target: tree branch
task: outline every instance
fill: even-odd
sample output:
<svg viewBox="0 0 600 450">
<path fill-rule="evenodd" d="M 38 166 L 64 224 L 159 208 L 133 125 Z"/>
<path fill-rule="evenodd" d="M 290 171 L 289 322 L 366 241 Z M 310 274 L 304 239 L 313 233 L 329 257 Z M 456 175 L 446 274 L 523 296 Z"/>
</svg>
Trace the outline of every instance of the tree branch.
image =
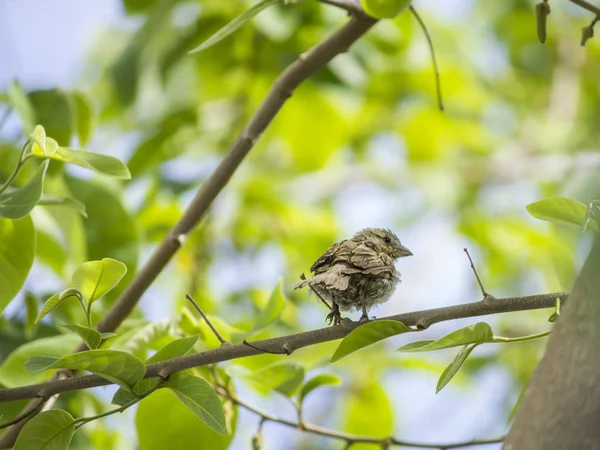
<svg viewBox="0 0 600 450">
<path fill-rule="evenodd" d="M 504 437 L 489 439 L 478 439 L 464 442 L 437 444 L 431 444 L 401 440 L 394 437 L 389 437 L 380 439 L 352 434 L 324 428 L 319 426 L 304 422 L 300 423 L 287 420 L 273 415 L 245 402 L 221 386 L 216 386 L 216 392 L 230 400 L 234 403 L 248 410 L 261 417 L 261 425 L 268 421 L 277 423 L 309 433 L 322 436 L 345 441 L 349 445 L 363 443 L 380 445 L 383 449 L 389 446 L 408 447 L 444 450 L 462 448 L 478 445 L 482 445 L 499 443 L 503 441 Z"/>
<path fill-rule="evenodd" d="M 148 365 L 145 378 L 168 375 L 191 368 L 264 353 L 291 353 L 297 349 L 343 338 L 361 324 L 357 322 L 344 322 L 340 325 L 276 338 L 268 339 L 254 342 L 255 346 L 251 347 L 243 344 L 233 344 L 214 349 Z M 400 321 L 408 326 L 415 326 L 424 329 L 435 323 L 462 318 L 501 313 L 554 307 L 556 298 L 560 298 L 562 303 L 566 301 L 568 294 L 563 292 L 520 297 L 514 297 L 490 300 L 483 300 L 478 302 L 395 315 L 381 319 Z M 96 375 L 86 375 L 77 377 L 10 389 L 0 390 L 0 403 L 10 401 L 40 397 L 47 397 L 63 392 L 84 389 L 112 384 L 111 382 Z"/>
<path fill-rule="evenodd" d="M 264 131 L 274 118 L 296 87 L 339 54 L 346 52 L 351 45 L 377 23 L 377 20 L 368 16 L 360 10 L 355 12 L 347 23 L 325 40 L 317 44 L 286 68 L 274 82 L 265 98 L 213 173 L 203 184 L 182 216 L 155 250 L 125 290 L 97 326 L 99 332 L 113 332 L 132 311 L 144 293 L 169 262 L 185 241 L 188 235 L 200 222 L 216 197 L 224 188 L 233 174 Z M 0 448 L 11 447 L 17 434 L 8 432 L 0 438 Z M 76 351 L 87 350 L 86 345 L 82 342 Z"/>
<path fill-rule="evenodd" d="M 600 239 L 597 238 L 574 284 L 568 303 L 561 312 L 544 353 L 530 380 L 517 409 L 514 421 L 505 441 L 504 449 L 551 450 L 567 449 L 588 450 L 598 449 L 600 444 L 600 345 L 600 277 Z"/>
</svg>

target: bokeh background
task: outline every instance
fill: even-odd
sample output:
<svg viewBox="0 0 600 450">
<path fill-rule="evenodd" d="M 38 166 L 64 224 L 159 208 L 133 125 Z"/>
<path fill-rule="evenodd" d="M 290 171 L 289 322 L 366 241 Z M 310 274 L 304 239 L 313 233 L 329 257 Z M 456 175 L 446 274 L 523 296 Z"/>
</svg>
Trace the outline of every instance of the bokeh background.
<svg viewBox="0 0 600 450">
<path fill-rule="evenodd" d="M 249 329 L 280 279 L 288 300 L 280 320 L 256 335 L 256 339 L 323 327 L 326 310 L 313 298 L 291 287 L 330 244 L 368 226 L 392 228 L 415 255 L 397 262 L 403 281 L 392 299 L 372 312 L 377 316 L 477 301 L 481 296 L 462 248 L 469 247 L 487 290 L 499 297 L 569 290 L 587 245 L 579 231 L 550 226 L 527 215 L 527 203 L 558 194 L 586 202 L 598 197 L 599 142 L 594 127 L 600 119 L 598 76 L 600 47 L 593 39 L 580 48 L 580 30 L 592 17 L 568 2 L 553 2 L 546 45 L 537 42 L 533 1 L 417 0 L 415 4 L 430 29 L 440 66 L 445 112 L 438 111 L 427 41 L 410 13 L 380 23 L 347 52 L 299 87 L 212 207 L 210 214 L 148 291 L 111 346 L 130 350 L 143 357 L 183 333 L 203 333 L 201 347 L 216 347 L 214 340 L 187 309 L 183 295 L 190 292 L 230 337 Z M 245 1 L 87 0 L 3 0 L 0 7 L 0 178 L 8 177 L 32 124 L 12 109 L 8 93 L 16 80 L 35 102 L 35 117 L 61 145 L 69 144 L 116 156 L 128 163 L 133 179 L 125 183 L 52 163 L 45 192 L 70 194 L 87 204 L 88 219 L 63 208 L 38 207 L 33 212 L 39 239 L 36 262 L 23 291 L 7 308 L 0 323 L 0 360 L 25 343 L 42 338 L 69 349 L 76 340 L 55 324 L 78 319 L 77 306 L 64 305 L 56 316 L 35 327 L 27 311 L 67 285 L 74 268 L 83 261 L 113 256 L 129 265 L 125 285 L 182 213 L 197 188 L 209 176 L 279 74 L 293 59 L 347 21 L 344 12 L 311 0 L 269 8 L 226 40 L 192 57 L 186 53 L 254 3 Z M 435 395 L 437 378 L 454 357 L 456 349 L 424 354 L 398 354 L 392 350 L 416 338 L 399 336 L 330 366 L 327 362 L 337 343 L 304 348 L 285 360 L 303 366 L 307 378 L 318 373 L 336 373 L 344 379 L 341 387 L 317 390 L 305 403 L 305 420 L 325 426 L 376 437 L 388 436 L 425 442 L 450 442 L 501 435 L 507 429 L 510 413 L 543 350 L 545 341 L 478 347 L 450 385 Z M 72 448 L 153 449 L 164 435 L 175 448 L 190 439 L 205 439 L 198 421 L 160 393 L 121 416 L 91 423 L 77 433 Z M 343 448 L 342 443 L 269 423 L 264 430 L 264 449 Z M 485 317 L 499 336 L 518 336 L 549 330 L 548 310 Z M 296 411 L 282 394 L 258 389 L 242 377 L 235 380 L 238 397 L 292 421 Z M 114 388 L 61 396 L 60 404 L 78 416 L 107 408 Z M 240 408 L 231 449 L 248 449 L 259 420 L 256 416 Z M 232 373 L 240 373 L 239 365 L 254 372 L 283 358 L 266 355 L 221 365 Z M 441 323 L 422 333 L 418 339 L 436 338 L 477 319 Z M 11 373 L 0 365 L 0 383 L 5 386 L 30 383 L 31 375 Z M 212 437 L 204 448 L 227 448 L 230 439 Z M 118 292 L 97 307 L 97 321 Z M 23 184 L 35 169 L 33 162 L 17 180 Z M 20 405 L 1 410 L 9 417 Z M 72 108 L 75 96 L 83 106 Z"/>
</svg>

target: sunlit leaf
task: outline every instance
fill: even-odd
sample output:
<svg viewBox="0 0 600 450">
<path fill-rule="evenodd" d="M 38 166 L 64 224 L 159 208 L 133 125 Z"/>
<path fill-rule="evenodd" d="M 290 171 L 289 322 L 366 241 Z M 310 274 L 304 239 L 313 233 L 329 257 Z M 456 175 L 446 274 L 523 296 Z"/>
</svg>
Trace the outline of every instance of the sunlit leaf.
<svg viewBox="0 0 600 450">
<path fill-rule="evenodd" d="M 14 450 L 67 450 L 73 436 L 75 423 L 73 417 L 65 411 L 57 409 L 53 409 L 42 412 L 27 422 L 21 431 L 15 443 Z"/>
<path fill-rule="evenodd" d="M 32 266 L 35 257 L 36 237 L 33 222 L 30 215 L 18 220 L 0 219 L 0 314 L 22 287 Z"/>
<path fill-rule="evenodd" d="M 568 198 L 560 197 L 555 197 L 537 201 L 526 206 L 528 212 L 533 216 L 539 219 L 559 224 L 564 224 L 579 227 L 583 227 L 586 222 L 586 214 L 587 208 L 585 204 Z M 600 231 L 598 224 L 595 220 L 590 220 L 588 226 L 595 231 Z"/>
<path fill-rule="evenodd" d="M 86 205 L 87 220 L 83 221 L 85 232 L 85 241 L 83 245 L 87 246 L 87 260 L 99 260 L 109 257 L 126 264 L 128 272 L 119 285 L 106 295 L 104 300 L 109 302 L 122 292 L 133 277 L 137 264 L 140 238 L 139 233 L 139 226 L 123 204 L 123 196 L 98 181 L 90 180 L 82 180 L 66 176 L 65 180 L 72 196 Z"/>
<path fill-rule="evenodd" d="M 31 149 L 31 153 L 35 156 L 41 158 L 47 158 L 58 161 L 76 165 L 103 173 L 117 178 L 126 179 L 130 179 L 131 175 L 126 165 L 116 158 L 111 156 L 73 148 L 59 146 L 56 140 L 46 135 L 46 130 L 38 124 L 35 128 L 31 136 L 33 143 Z"/>
<path fill-rule="evenodd" d="M 446 367 L 439 379 L 437 385 L 436 390 L 436 394 L 440 391 L 449 383 L 459 370 L 462 366 L 472 351 L 476 348 L 478 344 L 471 345 L 465 345 L 459 352 L 451 364 Z"/>
<path fill-rule="evenodd" d="M 146 360 L 146 364 L 151 364 L 183 356 L 189 353 L 193 348 L 199 337 L 200 336 L 191 336 L 189 337 L 181 338 L 169 343 L 156 352 L 155 354 Z"/>
<path fill-rule="evenodd" d="M 254 332 L 262 329 L 274 322 L 280 315 L 283 310 L 286 301 L 282 289 L 282 284 L 280 281 L 273 291 L 265 308 L 261 310 L 260 314 L 254 327 Z"/>
<path fill-rule="evenodd" d="M 277 391 L 289 397 L 291 397 L 298 389 L 301 386 L 304 379 L 304 371 L 303 367 L 296 363 L 277 363 L 254 372 L 248 373 L 242 377 L 256 386 Z"/>
<path fill-rule="evenodd" d="M 42 195 L 44 178 L 48 167 L 48 161 L 44 161 L 31 179 L 26 185 L 16 190 L 0 194 L 0 217 L 11 219 L 19 219 L 25 217 L 38 203 Z"/>
<path fill-rule="evenodd" d="M 0 384 L 4 387 L 10 388 L 20 386 L 39 383 L 45 381 L 51 377 L 51 373 L 30 374 L 25 367 L 25 362 L 34 356 L 43 355 L 60 358 L 73 352 L 76 345 L 80 343 L 80 338 L 74 334 L 69 333 L 56 336 L 37 339 L 20 346 L 13 351 L 4 359 L 0 365 Z"/>
<path fill-rule="evenodd" d="M 398 321 L 386 320 L 378 320 L 363 324 L 352 331 L 342 340 L 331 359 L 331 362 L 335 362 L 344 357 L 356 351 L 389 337 L 404 333 L 414 331 L 409 327 Z"/>
<path fill-rule="evenodd" d="M 373 17 L 379 19 L 394 18 L 409 6 L 412 0 L 361 0 L 361 5 L 366 13 Z"/>
<path fill-rule="evenodd" d="M 75 324 L 71 325 L 60 325 L 78 334 L 87 345 L 91 349 L 97 349 L 101 345 L 102 341 L 102 336 L 100 332 L 94 329 L 84 326 Z"/>
<path fill-rule="evenodd" d="M 421 341 L 405 345 L 395 351 L 402 352 L 410 352 L 429 351 L 465 345 L 482 343 L 492 341 L 495 336 L 490 326 L 484 322 L 479 322 L 459 329 L 435 341 Z"/>
<path fill-rule="evenodd" d="M 28 96 L 35 112 L 35 123 L 42 125 L 45 129 L 47 134 L 55 139 L 63 145 L 68 145 L 71 139 L 74 129 L 74 117 L 69 95 L 63 91 L 58 89 L 49 89 L 29 92 Z"/>
<path fill-rule="evenodd" d="M 338 375 L 332 374 L 320 374 L 307 381 L 303 386 L 299 395 L 299 401 L 303 402 L 307 395 L 317 388 L 323 386 L 337 386 L 341 385 L 342 381 Z"/>
<path fill-rule="evenodd" d="M 79 290 L 72 288 L 70 288 L 58 293 L 57 293 L 52 296 L 45 302 L 36 319 L 36 322 L 38 322 L 55 308 L 70 298 L 81 299 L 81 294 Z"/>
<path fill-rule="evenodd" d="M 166 385 L 190 410 L 208 426 L 215 431 L 222 434 L 227 434 L 227 427 L 223 407 L 219 398 L 209 383 L 199 377 L 183 373 L 176 373 L 171 376 Z"/>
<path fill-rule="evenodd" d="M 194 348 L 193 347 L 197 341 L 199 336 L 192 336 L 190 337 L 182 338 L 169 343 L 156 352 L 156 353 L 145 361 L 146 365 L 175 358 L 185 355 Z M 131 392 L 121 389 L 119 389 L 113 397 L 111 403 L 119 405 L 123 405 L 134 399 L 135 397 Z M 136 394 L 140 394 L 149 389 L 157 382 L 158 378 L 149 378 L 139 381 L 135 386 L 134 391 Z"/>
<path fill-rule="evenodd" d="M 234 19 L 214 34 L 204 42 L 189 52 L 191 54 L 200 52 L 214 45 L 229 36 L 263 10 L 275 4 L 284 1 L 282 0 L 263 0 Z"/>
<path fill-rule="evenodd" d="M 73 92 L 73 98 L 75 103 L 76 113 L 75 117 L 76 119 L 76 127 L 79 140 L 79 145 L 84 146 L 88 143 L 93 133 L 95 125 L 95 115 L 92 100 L 84 93 L 80 91 Z"/>
<path fill-rule="evenodd" d="M 142 379 L 145 373 L 145 367 L 144 363 L 131 354 L 116 350 L 102 350 L 89 350 L 64 357 L 59 359 L 51 358 L 44 356 L 36 356 L 30 359 L 25 363 L 25 367 L 30 371 L 34 373 L 49 369 L 60 369 L 87 370 L 99 376 L 119 385 L 125 389 L 132 389 L 135 384 Z"/>
<path fill-rule="evenodd" d="M 236 406 L 226 408 L 227 421 L 233 429 L 231 434 L 226 435 L 214 431 L 198 419 L 196 415 L 171 391 L 167 389 L 160 389 L 140 402 L 136 412 L 135 423 L 139 448 L 143 450 L 190 449 L 190 443 L 208 450 L 227 450 L 234 435 L 237 412 Z"/>
<path fill-rule="evenodd" d="M 73 210 L 79 213 L 85 218 L 87 218 L 87 215 L 85 211 L 85 205 L 81 202 L 72 198 L 64 197 L 60 198 L 46 197 L 42 197 L 38 203 L 38 205 L 49 206 L 56 206 L 65 207 Z"/>
<path fill-rule="evenodd" d="M 110 258 L 105 258 L 100 261 L 92 261 L 84 263 L 74 272 L 72 279 L 73 284 L 90 304 L 114 288 L 121 280 L 125 275 L 127 271 L 127 266 L 121 262 Z"/>
</svg>

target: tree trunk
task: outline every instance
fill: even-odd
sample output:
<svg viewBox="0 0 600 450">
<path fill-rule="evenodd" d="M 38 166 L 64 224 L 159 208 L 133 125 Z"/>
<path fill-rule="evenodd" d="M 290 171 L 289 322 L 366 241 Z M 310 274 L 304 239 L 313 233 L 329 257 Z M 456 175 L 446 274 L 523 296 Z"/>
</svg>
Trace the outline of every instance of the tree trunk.
<svg viewBox="0 0 600 450">
<path fill-rule="evenodd" d="M 600 239 L 597 239 L 576 281 L 568 301 L 552 333 L 544 356 L 535 371 L 516 414 L 515 419 L 503 446 L 503 450 L 600 450 Z"/>
</svg>

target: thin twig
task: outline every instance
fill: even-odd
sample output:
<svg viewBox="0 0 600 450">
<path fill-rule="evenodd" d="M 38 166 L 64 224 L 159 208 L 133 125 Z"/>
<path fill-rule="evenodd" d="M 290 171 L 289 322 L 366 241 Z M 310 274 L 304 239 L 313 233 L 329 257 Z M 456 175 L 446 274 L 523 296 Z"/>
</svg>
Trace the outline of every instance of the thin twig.
<svg viewBox="0 0 600 450">
<path fill-rule="evenodd" d="M 350 445 L 362 443 L 374 444 L 382 446 L 394 446 L 433 449 L 451 449 L 462 448 L 472 446 L 499 443 L 503 441 L 504 437 L 482 440 L 474 440 L 463 442 L 443 444 L 429 444 L 402 440 L 392 437 L 380 439 L 357 435 L 328 429 L 309 423 L 302 423 L 290 421 L 273 415 L 243 401 L 222 386 L 217 386 L 216 391 L 218 394 L 227 398 L 236 404 L 261 417 L 261 425 L 268 421 L 278 423 L 286 426 L 304 431 L 308 433 L 345 441 Z"/>
<path fill-rule="evenodd" d="M 223 338 L 212 324 L 211 322 L 195 301 L 191 296 L 192 295 L 187 294 L 186 297 L 192 304 L 207 324 L 221 344 L 222 345 L 227 343 L 227 341 Z"/>
<path fill-rule="evenodd" d="M 145 378 L 157 377 L 163 371 L 170 374 L 192 368 L 260 354 L 264 348 L 285 348 L 290 353 L 298 349 L 343 338 L 361 324 L 357 322 L 351 322 L 346 326 L 330 327 L 254 342 L 255 348 L 242 344 L 234 344 L 148 365 Z M 389 316 L 378 320 L 392 320 L 399 321 L 408 326 L 420 324 L 425 328 L 433 324 L 445 321 L 492 314 L 547 308 L 553 308 L 558 297 L 563 305 L 569 294 L 562 292 L 521 297 L 499 298 L 491 302 L 475 302 L 452 306 Z M 50 396 L 58 393 L 108 385 L 112 383 L 96 375 L 83 375 L 77 377 L 9 389 L 0 390 L 0 403 L 10 401 L 34 398 L 41 395 Z"/>
<path fill-rule="evenodd" d="M 16 424 L 20 422 L 28 417 L 37 411 L 41 408 L 44 402 L 44 398 L 37 398 L 31 402 L 22 410 L 20 414 L 13 419 L 7 422 L 0 424 L 0 430 L 12 425 Z"/>
<path fill-rule="evenodd" d="M 585 9 L 593 13 L 597 16 L 600 16 L 600 8 L 592 4 L 591 4 L 584 0 L 568 0 L 570 1 L 584 9 Z"/>
<path fill-rule="evenodd" d="M 414 7 L 410 4 L 409 8 L 411 12 L 416 19 L 424 33 L 426 37 L 430 51 L 433 66 L 435 75 L 436 94 L 440 111 L 444 111 L 444 107 L 442 95 L 441 83 L 441 79 L 436 57 L 433 43 L 432 39 L 424 22 Z"/>
<path fill-rule="evenodd" d="M 489 296 L 489 295 L 486 291 L 483 285 L 477 272 L 467 248 L 464 248 L 464 251 L 467 255 L 470 262 L 471 267 L 474 273 L 482 293 L 484 298 L 490 297 Z"/>
<path fill-rule="evenodd" d="M 292 353 L 286 349 L 284 344 L 282 350 L 277 351 L 273 351 L 265 349 L 250 343 L 247 340 L 243 339 L 242 344 L 247 346 L 262 353 L 275 354 L 285 354 L 289 356 Z"/>
</svg>

